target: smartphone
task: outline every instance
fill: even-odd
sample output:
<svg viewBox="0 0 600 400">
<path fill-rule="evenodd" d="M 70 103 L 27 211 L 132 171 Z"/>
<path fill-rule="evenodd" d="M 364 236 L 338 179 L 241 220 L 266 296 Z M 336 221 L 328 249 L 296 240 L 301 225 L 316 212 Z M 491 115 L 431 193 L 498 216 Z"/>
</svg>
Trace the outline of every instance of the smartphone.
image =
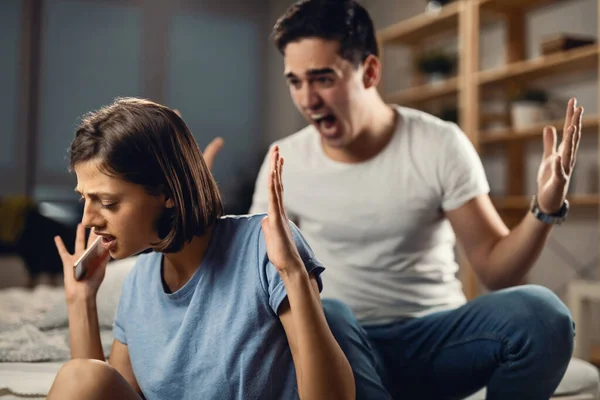
<svg viewBox="0 0 600 400">
<path fill-rule="evenodd" d="M 89 268 L 95 260 L 96 260 L 104 253 L 104 249 L 101 245 L 102 236 L 99 236 L 85 251 L 82 255 L 77 261 L 74 265 L 74 276 L 76 280 L 81 280 L 86 274 Z"/>
</svg>

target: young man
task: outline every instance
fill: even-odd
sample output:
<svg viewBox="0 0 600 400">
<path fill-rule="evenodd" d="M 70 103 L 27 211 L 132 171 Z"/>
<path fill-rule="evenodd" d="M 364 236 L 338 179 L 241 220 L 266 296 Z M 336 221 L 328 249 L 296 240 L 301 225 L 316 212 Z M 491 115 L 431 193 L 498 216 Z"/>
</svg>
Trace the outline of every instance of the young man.
<svg viewBox="0 0 600 400">
<path fill-rule="evenodd" d="M 533 265 L 544 245 L 553 224 L 563 220 L 569 207 L 565 198 L 580 139 L 582 111 L 574 99 L 568 102 L 563 138 L 557 149 L 556 129 L 547 126 L 543 133 L 544 154 L 538 177 L 538 190 L 531 210 L 512 231 L 506 227 L 488 197 L 489 187 L 481 161 L 467 137 L 458 126 L 417 110 L 384 103 L 376 88 L 382 74 L 373 25 L 367 11 L 354 1 L 329 1 L 307 0 L 293 4 L 277 22 L 273 31 L 275 44 L 284 56 L 285 74 L 294 104 L 310 124 L 304 129 L 276 143 L 285 159 L 285 205 L 289 216 L 298 223 L 319 258 L 328 268 L 322 297 L 339 299 L 351 306 L 364 330 L 357 330 L 357 341 L 367 338 L 384 372 L 380 375 L 393 398 L 462 398 L 487 385 L 487 399 L 549 399 L 560 382 L 572 354 L 574 330 L 568 309 L 552 292 L 537 285 L 514 287 Z M 462 291 L 454 255 L 455 237 L 460 241 L 478 277 L 492 292 L 467 303 Z M 265 212 L 268 207 L 268 192 L 257 183 L 251 212 Z M 269 167 L 266 159 L 256 182 L 264 182 Z M 353 344 L 341 343 L 345 350 Z"/>
</svg>

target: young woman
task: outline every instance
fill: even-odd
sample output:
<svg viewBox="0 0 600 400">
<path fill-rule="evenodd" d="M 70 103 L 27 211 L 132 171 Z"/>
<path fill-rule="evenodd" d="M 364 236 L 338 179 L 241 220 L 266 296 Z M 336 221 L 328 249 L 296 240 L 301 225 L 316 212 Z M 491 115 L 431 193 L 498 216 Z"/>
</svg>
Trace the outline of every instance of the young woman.
<svg viewBox="0 0 600 400">
<path fill-rule="evenodd" d="M 78 228 L 75 253 L 69 255 L 60 237 L 55 240 L 64 266 L 72 358 L 59 372 L 47 399 L 288 399 L 350 399 L 355 397 L 355 382 L 350 364 L 329 329 L 320 299 L 322 267 L 296 227 L 289 223 L 282 205 L 282 177 L 283 159 L 275 146 L 270 152 L 271 168 L 268 179 L 270 202 L 267 215 L 225 216 L 217 187 L 189 130 L 181 118 L 171 109 L 142 99 L 124 98 L 87 116 L 78 128 L 71 146 L 71 168 L 77 176 L 77 190 L 85 204 L 82 224 Z M 120 260 L 148 249 L 154 251 L 139 256 L 135 266 L 124 282 L 114 325 L 115 340 L 107 364 L 102 353 L 95 300 L 109 256 Z M 72 265 L 85 251 L 85 227 L 92 229 L 89 243 L 99 235 L 106 251 L 82 280 L 74 280 Z"/>
</svg>

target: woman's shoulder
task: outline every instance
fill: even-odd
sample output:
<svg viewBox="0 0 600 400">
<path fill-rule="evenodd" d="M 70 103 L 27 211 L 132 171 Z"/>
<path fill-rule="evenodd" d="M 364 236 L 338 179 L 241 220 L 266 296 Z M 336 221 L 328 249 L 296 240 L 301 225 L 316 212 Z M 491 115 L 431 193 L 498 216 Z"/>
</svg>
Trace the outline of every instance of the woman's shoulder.
<svg viewBox="0 0 600 400">
<path fill-rule="evenodd" d="M 243 215 L 226 215 L 220 218 L 218 224 L 218 242 L 223 251 L 237 253 L 241 252 L 244 253 L 256 248 L 261 237 L 262 229 L 261 222 L 267 214 L 247 214 Z"/>
<path fill-rule="evenodd" d="M 256 232 L 260 231 L 261 227 L 261 221 L 268 215 L 265 213 L 260 213 L 256 214 L 230 215 L 223 216 L 219 219 L 219 223 L 222 227 L 221 230 L 232 232 L 230 231 L 241 232 Z"/>
</svg>

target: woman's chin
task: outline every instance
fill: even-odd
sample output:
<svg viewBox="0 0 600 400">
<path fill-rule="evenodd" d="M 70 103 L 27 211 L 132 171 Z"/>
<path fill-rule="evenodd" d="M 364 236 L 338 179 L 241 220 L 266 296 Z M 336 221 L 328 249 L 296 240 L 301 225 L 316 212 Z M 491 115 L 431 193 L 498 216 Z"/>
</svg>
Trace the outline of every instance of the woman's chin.
<svg viewBox="0 0 600 400">
<path fill-rule="evenodd" d="M 120 260 L 124 259 L 140 254 L 145 251 L 151 247 L 145 247 L 137 249 L 133 249 L 129 248 L 129 249 L 117 246 L 113 247 L 115 248 L 111 248 L 110 253 L 111 258 L 116 260 Z"/>
<path fill-rule="evenodd" d="M 112 259 L 118 260 L 126 258 L 129 256 L 126 251 L 122 251 L 122 249 L 118 246 L 114 246 L 109 249 L 109 253 Z"/>
</svg>

